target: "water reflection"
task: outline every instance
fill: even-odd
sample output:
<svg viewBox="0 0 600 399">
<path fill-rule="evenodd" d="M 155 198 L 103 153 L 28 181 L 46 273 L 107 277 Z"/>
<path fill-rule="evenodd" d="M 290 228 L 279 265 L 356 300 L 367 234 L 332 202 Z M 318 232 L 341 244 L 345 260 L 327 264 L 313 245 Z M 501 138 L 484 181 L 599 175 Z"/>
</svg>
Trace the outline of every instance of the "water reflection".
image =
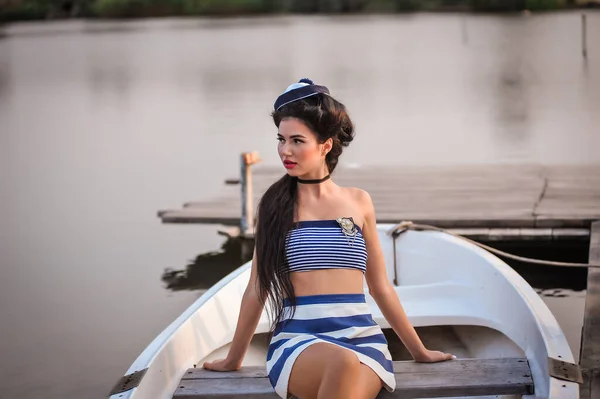
<svg viewBox="0 0 600 399">
<path fill-rule="evenodd" d="M 0 27 L 0 39 L 15 38 L 29 38 L 33 39 L 77 35 L 124 34 L 138 32 L 147 29 L 149 24 L 143 22 L 139 23 L 134 22 L 128 23 L 124 23 L 121 21 L 109 21 L 111 22 L 99 21 L 70 20 L 72 21 L 64 21 L 44 23 L 34 23 L 22 22 Z"/>
<path fill-rule="evenodd" d="M 496 86 L 498 103 L 497 114 L 497 126 L 502 126 L 507 125 L 509 128 L 505 131 L 516 133 L 520 136 L 526 135 L 528 131 L 521 126 L 528 120 L 529 107 L 527 83 L 532 77 L 525 77 L 526 66 L 523 59 L 525 50 L 521 40 L 516 39 L 523 34 L 520 28 L 515 31 L 510 27 L 506 27 L 508 31 L 503 44 L 498 50 L 504 55 L 500 63 L 497 83 Z M 510 129 L 513 127 L 520 127 L 517 129 Z M 511 51 L 507 51 L 509 46 Z"/>
<path fill-rule="evenodd" d="M 501 34 L 496 37 L 496 52 L 500 55 L 497 60 L 495 83 L 494 88 L 495 92 L 494 99 L 494 115 L 495 123 L 493 124 L 494 136 L 499 152 L 506 153 L 506 149 L 512 148 L 511 159 L 516 160 L 524 160 L 530 152 L 530 111 L 531 104 L 530 99 L 529 86 L 535 77 L 529 68 L 526 61 L 528 45 L 527 38 L 530 27 L 525 19 L 508 20 L 502 20 Z"/>
<path fill-rule="evenodd" d="M 135 80 L 131 70 L 124 65 L 104 65 L 92 62 L 91 61 L 87 76 L 91 91 L 96 95 L 111 94 L 111 101 L 125 102 Z"/>
<path fill-rule="evenodd" d="M 201 79 L 197 79 L 202 83 L 202 87 L 199 87 L 202 93 L 208 93 L 212 96 L 221 97 L 225 95 L 231 96 L 232 95 L 241 96 L 248 95 L 251 99 L 259 86 L 261 90 L 277 91 L 282 89 L 279 82 L 290 81 L 294 79 L 288 71 L 263 65 L 249 66 L 239 66 L 234 69 L 224 68 L 220 67 L 219 54 L 215 52 L 211 58 L 215 64 L 204 68 L 197 68 Z"/>
<path fill-rule="evenodd" d="M 208 289 L 228 274 L 247 262 L 252 258 L 252 249 L 255 243 L 250 240 L 244 240 L 233 238 L 228 238 L 223 244 L 220 251 L 214 251 L 198 255 L 191 263 L 186 266 L 184 270 L 175 270 L 167 267 L 162 275 L 161 280 L 166 284 L 165 288 L 173 291 L 186 290 L 197 290 Z"/>
<path fill-rule="evenodd" d="M 2 57 L 4 58 L 0 58 L 0 104 L 5 101 L 8 102 L 9 96 L 9 87 L 11 83 L 10 71 L 10 67 L 9 62 L 7 57 Z"/>
</svg>

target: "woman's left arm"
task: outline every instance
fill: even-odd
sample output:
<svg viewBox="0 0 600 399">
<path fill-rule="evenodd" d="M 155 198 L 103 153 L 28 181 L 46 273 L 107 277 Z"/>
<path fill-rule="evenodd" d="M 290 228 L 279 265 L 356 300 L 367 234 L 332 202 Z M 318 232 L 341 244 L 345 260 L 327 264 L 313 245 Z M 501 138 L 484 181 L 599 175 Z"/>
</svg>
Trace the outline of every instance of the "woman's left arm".
<svg viewBox="0 0 600 399">
<path fill-rule="evenodd" d="M 365 191 L 361 189 L 360 202 L 365 216 L 363 229 L 363 234 L 366 244 L 368 256 L 367 260 L 366 277 L 369 293 L 373 298 L 387 321 L 417 362 L 435 362 L 454 359 L 452 354 L 426 349 L 408 318 L 394 288 L 388 279 L 385 262 L 378 235 L 374 207 L 370 195 Z"/>
</svg>

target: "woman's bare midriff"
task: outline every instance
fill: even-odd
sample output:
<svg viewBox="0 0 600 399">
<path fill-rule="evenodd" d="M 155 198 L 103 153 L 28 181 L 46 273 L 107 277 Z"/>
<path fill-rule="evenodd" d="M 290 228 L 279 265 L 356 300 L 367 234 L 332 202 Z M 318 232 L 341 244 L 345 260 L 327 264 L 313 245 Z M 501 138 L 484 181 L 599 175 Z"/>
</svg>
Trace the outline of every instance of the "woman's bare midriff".
<svg viewBox="0 0 600 399">
<path fill-rule="evenodd" d="M 362 271 L 355 269 L 326 269 L 320 270 L 293 272 L 289 275 L 294 289 L 295 296 L 318 295 L 327 294 L 364 293 L 363 283 L 364 281 L 364 276 Z"/>
</svg>

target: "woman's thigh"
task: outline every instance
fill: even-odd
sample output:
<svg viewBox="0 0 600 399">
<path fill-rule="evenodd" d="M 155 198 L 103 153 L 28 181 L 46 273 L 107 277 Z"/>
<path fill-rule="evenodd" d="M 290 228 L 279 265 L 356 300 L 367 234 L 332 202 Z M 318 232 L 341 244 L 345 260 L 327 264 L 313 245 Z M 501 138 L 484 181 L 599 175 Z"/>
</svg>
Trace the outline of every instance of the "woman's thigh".
<svg viewBox="0 0 600 399">
<path fill-rule="evenodd" d="M 296 359 L 292 368 L 288 385 L 288 391 L 296 397 L 302 399 L 316 398 L 322 382 L 328 372 L 331 379 L 331 371 L 343 371 L 345 375 L 339 375 L 334 379 L 340 382 L 345 381 L 338 389 L 343 391 L 347 390 L 349 394 L 345 395 L 339 392 L 342 396 L 362 399 L 375 398 L 382 387 L 382 382 L 375 372 L 367 366 L 360 363 L 356 354 L 347 349 L 328 343 L 319 342 L 307 347 Z"/>
<path fill-rule="evenodd" d="M 379 376 L 368 366 L 364 364 L 361 364 L 356 386 L 357 398 L 364 399 L 374 399 L 379 393 L 383 387 L 383 383 Z"/>
</svg>

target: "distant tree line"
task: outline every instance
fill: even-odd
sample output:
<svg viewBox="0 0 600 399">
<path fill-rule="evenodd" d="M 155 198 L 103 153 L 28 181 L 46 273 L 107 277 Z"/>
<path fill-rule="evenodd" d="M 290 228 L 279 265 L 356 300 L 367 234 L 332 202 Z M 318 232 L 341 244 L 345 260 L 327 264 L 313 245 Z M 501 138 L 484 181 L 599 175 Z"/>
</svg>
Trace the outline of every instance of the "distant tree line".
<svg viewBox="0 0 600 399">
<path fill-rule="evenodd" d="M 580 4 L 582 0 L 0 0 L 0 21 L 31 20 L 81 17 L 86 18 L 125 18 L 188 15 L 236 15 L 282 13 L 349 13 L 372 12 L 396 12 L 426 10 L 452 10 L 457 9 L 490 12 L 551 9 L 556 9 L 574 4 L 575 1 Z"/>
</svg>

